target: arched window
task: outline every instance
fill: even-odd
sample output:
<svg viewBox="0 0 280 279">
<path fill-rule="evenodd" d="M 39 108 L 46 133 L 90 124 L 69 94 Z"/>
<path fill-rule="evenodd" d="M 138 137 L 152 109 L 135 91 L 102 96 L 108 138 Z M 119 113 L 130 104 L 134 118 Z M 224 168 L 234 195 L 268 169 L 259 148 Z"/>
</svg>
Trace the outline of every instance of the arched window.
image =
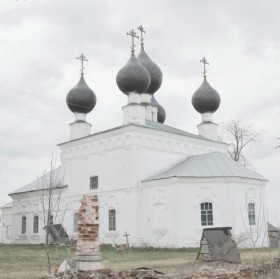
<svg viewBox="0 0 280 279">
<path fill-rule="evenodd" d="M 248 213 L 249 225 L 256 225 L 255 210 L 255 204 L 253 203 L 248 203 Z"/>
<path fill-rule="evenodd" d="M 109 231 L 115 231 L 116 229 L 116 210 L 114 209 L 110 209 L 109 212 Z"/>
<path fill-rule="evenodd" d="M 213 225 L 213 210 L 212 203 L 208 202 L 204 202 L 206 203 L 201 203 L 201 225 L 204 226 L 208 226 Z"/>
<path fill-rule="evenodd" d="M 22 216 L 21 230 L 21 234 L 26 234 L 26 216 Z"/>
<path fill-rule="evenodd" d="M 35 215 L 33 221 L 33 233 L 38 233 L 39 229 L 39 216 Z"/>
</svg>

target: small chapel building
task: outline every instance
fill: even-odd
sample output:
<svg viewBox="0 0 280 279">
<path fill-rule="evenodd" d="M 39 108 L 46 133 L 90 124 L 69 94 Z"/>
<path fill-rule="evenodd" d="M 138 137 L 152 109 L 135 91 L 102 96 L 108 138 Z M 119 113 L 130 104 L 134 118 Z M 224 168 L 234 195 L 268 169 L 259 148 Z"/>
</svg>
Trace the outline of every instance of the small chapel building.
<svg viewBox="0 0 280 279">
<path fill-rule="evenodd" d="M 53 196 L 60 198 L 56 213 L 52 218 L 53 223 L 61 224 L 71 240 L 77 238 L 78 212 L 82 195 L 87 194 L 97 195 L 99 201 L 100 243 L 119 244 L 125 243 L 125 232 L 129 233 L 129 245 L 134 246 L 175 247 L 198 247 L 203 229 L 215 227 L 232 227 L 233 236 L 244 238 L 240 245 L 250 246 L 250 239 L 261 232 L 265 238 L 265 222 L 264 218 L 265 188 L 267 181 L 264 177 L 234 161 L 227 153 L 229 145 L 219 140 L 218 133 L 218 125 L 213 120 L 213 115 L 220 105 L 220 94 L 208 83 L 205 68 L 202 84 L 193 94 L 192 103 L 195 110 L 201 114 L 201 122 L 198 126 L 198 134 L 193 134 L 164 124 L 166 116 L 165 110 L 154 98 L 162 83 L 162 71 L 148 56 L 144 47 L 143 30 L 140 25 L 141 37 L 141 50 L 136 58 L 134 47 L 135 32 L 131 30 L 132 42 L 130 58 L 123 68 L 117 74 L 116 80 L 119 90 L 127 95 L 128 102 L 123 108 L 123 122 L 120 126 L 107 130 L 91 134 L 91 124 L 87 122 L 86 117 L 96 106 L 96 96 L 86 83 L 82 66 L 80 81 L 67 95 L 66 102 L 76 119 L 70 125 L 70 139 L 58 145 L 61 150 L 61 166 L 53 170 L 51 175 L 47 174 L 9 194 L 13 201 L 0 209 L 1 224 L 0 229 L 0 243 L 44 243 L 44 234 L 43 209 L 39 199 L 51 183 L 58 185 Z M 208 62 L 203 58 L 204 66 Z M 82 54 L 81 61 L 86 58 Z"/>
</svg>

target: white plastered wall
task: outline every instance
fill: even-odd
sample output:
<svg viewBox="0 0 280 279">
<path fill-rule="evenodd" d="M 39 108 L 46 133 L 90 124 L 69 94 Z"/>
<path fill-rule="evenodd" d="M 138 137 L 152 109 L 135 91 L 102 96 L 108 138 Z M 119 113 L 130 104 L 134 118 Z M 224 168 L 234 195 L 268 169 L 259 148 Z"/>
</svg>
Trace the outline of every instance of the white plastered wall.
<svg viewBox="0 0 280 279">
<path fill-rule="evenodd" d="M 248 202 L 254 202 L 257 210 L 260 208 L 265 209 L 264 184 L 262 181 L 254 181 L 249 179 L 235 178 L 171 178 L 159 180 L 143 182 L 143 200 L 145 200 L 145 205 L 143 225 L 145 229 L 144 235 L 147 246 L 171 247 L 198 247 L 203 228 L 208 226 L 201 226 L 200 204 L 206 202 L 211 202 L 213 206 L 213 214 L 214 220 L 213 227 L 233 227 L 232 231 L 240 247 L 252 247 L 251 241 L 257 239 L 256 246 L 266 246 L 267 242 L 265 229 L 266 219 L 262 212 L 256 211 L 256 225 L 249 227 L 247 206 Z M 254 197 L 249 201 L 246 197 L 248 190 L 254 193 Z M 247 234 L 251 230 L 252 234 Z"/>
</svg>

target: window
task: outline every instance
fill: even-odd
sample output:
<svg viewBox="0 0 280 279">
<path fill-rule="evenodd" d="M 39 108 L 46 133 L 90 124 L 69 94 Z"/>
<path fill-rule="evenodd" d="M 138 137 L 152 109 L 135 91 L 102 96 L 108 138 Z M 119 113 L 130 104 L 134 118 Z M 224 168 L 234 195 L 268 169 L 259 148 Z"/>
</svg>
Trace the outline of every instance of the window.
<svg viewBox="0 0 280 279">
<path fill-rule="evenodd" d="M 90 177 L 90 189 L 97 189 L 98 187 L 98 176 L 92 176 L 94 177 Z"/>
<path fill-rule="evenodd" d="M 26 234 L 26 216 L 22 216 L 21 230 L 21 234 Z"/>
<path fill-rule="evenodd" d="M 38 216 L 34 216 L 33 223 L 33 233 L 38 233 L 39 221 L 39 217 Z"/>
<path fill-rule="evenodd" d="M 110 209 L 109 212 L 109 231 L 115 231 L 116 229 L 116 210 L 114 209 Z"/>
<path fill-rule="evenodd" d="M 79 213 L 74 213 L 73 218 L 73 232 L 76 233 L 78 232 L 78 217 Z"/>
<path fill-rule="evenodd" d="M 201 203 L 201 224 L 202 226 L 206 226 L 213 225 L 213 214 L 212 203 L 207 202 L 205 203 Z"/>
<path fill-rule="evenodd" d="M 249 225 L 256 225 L 255 214 L 255 204 L 253 203 L 248 203 L 248 213 Z"/>
</svg>

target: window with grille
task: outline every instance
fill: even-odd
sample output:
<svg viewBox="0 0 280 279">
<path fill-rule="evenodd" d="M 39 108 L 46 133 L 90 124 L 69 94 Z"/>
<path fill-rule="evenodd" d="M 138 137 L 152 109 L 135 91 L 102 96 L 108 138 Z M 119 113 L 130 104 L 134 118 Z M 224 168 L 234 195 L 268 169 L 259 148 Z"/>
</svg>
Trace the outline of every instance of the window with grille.
<svg viewBox="0 0 280 279">
<path fill-rule="evenodd" d="M 256 225 L 255 212 L 255 204 L 253 203 L 248 203 L 248 213 L 249 225 Z"/>
<path fill-rule="evenodd" d="M 33 233 L 38 233 L 39 223 L 39 217 L 38 216 L 34 216 L 33 223 Z"/>
<path fill-rule="evenodd" d="M 98 187 L 98 176 L 94 176 L 90 177 L 90 189 L 97 189 Z"/>
<path fill-rule="evenodd" d="M 21 230 L 21 234 L 26 234 L 26 216 L 22 216 Z"/>
<path fill-rule="evenodd" d="M 73 231 L 74 233 L 78 232 L 78 216 L 79 214 L 78 213 L 74 213 L 73 224 Z"/>
<path fill-rule="evenodd" d="M 201 203 L 201 225 L 204 226 L 208 226 L 213 225 L 213 212 L 212 203 L 207 202 L 205 203 Z"/>
<path fill-rule="evenodd" d="M 115 231 L 116 229 L 116 210 L 114 209 L 110 209 L 109 212 L 109 231 Z"/>
</svg>

